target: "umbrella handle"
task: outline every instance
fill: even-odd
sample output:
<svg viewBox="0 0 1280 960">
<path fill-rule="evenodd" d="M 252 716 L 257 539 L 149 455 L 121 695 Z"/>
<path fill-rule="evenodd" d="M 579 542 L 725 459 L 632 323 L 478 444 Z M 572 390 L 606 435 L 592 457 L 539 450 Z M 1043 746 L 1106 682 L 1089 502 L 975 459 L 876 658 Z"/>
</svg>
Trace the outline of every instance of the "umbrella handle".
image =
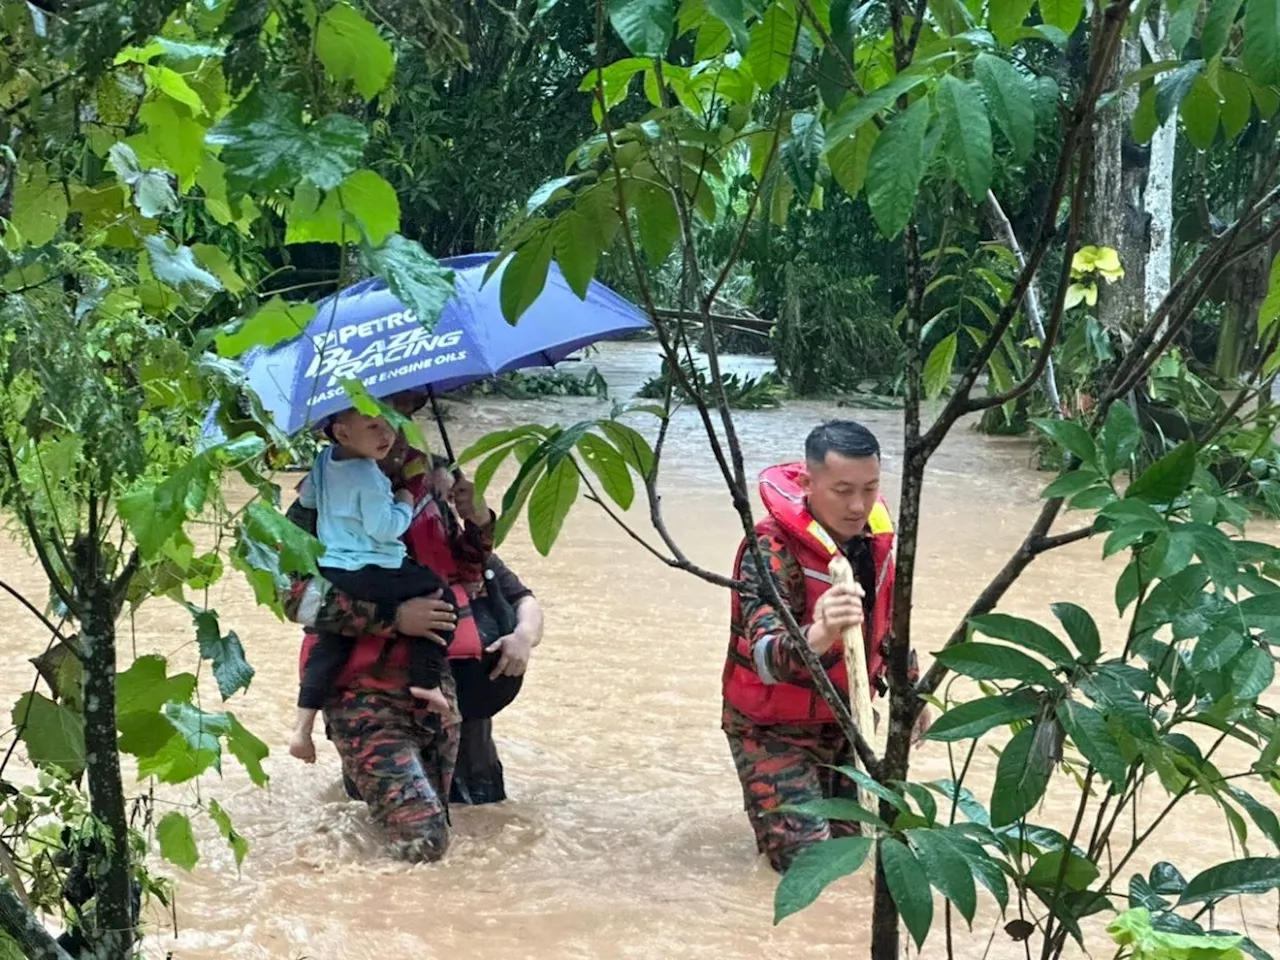
<svg viewBox="0 0 1280 960">
<path fill-rule="evenodd" d="M 444 446 L 446 455 L 451 463 L 456 464 L 456 458 L 444 422 L 434 389 L 428 386 L 427 392 L 433 415 Z M 453 472 L 454 480 L 460 480 L 463 476 L 462 471 L 455 465 Z"/>
</svg>

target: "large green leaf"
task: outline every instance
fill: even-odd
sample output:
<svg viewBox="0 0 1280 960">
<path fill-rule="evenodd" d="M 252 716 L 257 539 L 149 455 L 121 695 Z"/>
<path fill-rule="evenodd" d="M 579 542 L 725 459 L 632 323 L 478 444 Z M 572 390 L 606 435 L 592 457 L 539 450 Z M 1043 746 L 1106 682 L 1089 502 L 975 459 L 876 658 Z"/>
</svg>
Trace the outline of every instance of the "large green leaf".
<svg viewBox="0 0 1280 960">
<path fill-rule="evenodd" d="M 601 422 L 598 426 L 600 430 L 618 450 L 626 461 L 646 481 L 651 475 L 655 466 L 655 455 L 648 441 L 634 428 L 615 420 Z"/>
<path fill-rule="evenodd" d="M 1021 34 L 1026 20 L 1031 11 L 1034 0 L 991 0 L 989 18 L 992 31 L 1000 42 L 1008 46 Z"/>
<path fill-rule="evenodd" d="M 749 31 L 749 45 L 744 59 L 755 81 L 764 92 L 772 89 L 788 75 L 797 31 L 796 16 L 791 4 L 783 2 L 776 2 L 769 5 L 763 16 Z"/>
<path fill-rule="evenodd" d="M 1148 467 L 1129 487 L 1125 493 L 1126 499 L 1136 499 L 1155 504 L 1168 504 L 1184 492 L 1193 479 L 1196 466 L 1196 444 L 1192 441 L 1186 441 Z"/>
<path fill-rule="evenodd" d="M 984 201 L 991 184 L 993 159 L 990 122 L 986 107 L 975 86 L 948 73 L 940 79 L 935 98 L 944 126 L 944 145 L 957 181 L 975 203 Z"/>
<path fill-rule="evenodd" d="M 929 881 L 953 904 L 971 927 L 977 904 L 975 881 L 968 860 L 953 841 L 951 833 L 947 830 L 915 829 L 908 832 L 908 836 L 927 872 Z"/>
<path fill-rule="evenodd" d="M 930 352 L 923 369 L 923 378 L 926 395 L 930 400 L 941 395 L 950 381 L 958 344 L 957 332 L 953 331 L 938 342 Z"/>
<path fill-rule="evenodd" d="M 707 0 L 706 6 L 711 15 L 720 20 L 729 30 L 735 45 L 741 51 L 747 51 L 749 44 L 749 36 L 745 20 L 743 0 Z"/>
<path fill-rule="evenodd" d="M 180 703 L 189 701 L 194 693 L 197 681 L 194 675 L 187 673 L 167 676 L 167 661 L 159 655 L 150 654 L 137 658 L 128 669 L 117 674 L 117 716 L 122 717 L 131 713 L 157 714 L 165 704 L 171 702 Z"/>
<path fill-rule="evenodd" d="M 1233 693 L 1238 701 L 1246 701 L 1258 697 L 1270 687 L 1275 677 L 1275 661 L 1269 652 L 1259 647 L 1250 647 L 1245 650 L 1232 662 L 1230 676 Z"/>
<path fill-rule="evenodd" d="M 325 191 L 335 188 L 358 167 L 368 135 L 366 125 L 342 114 L 329 114 L 310 124 L 304 124 L 302 103 L 295 95 L 257 87 L 224 119 L 210 131 L 206 142 L 221 149 L 219 157 L 226 168 L 226 180 L 230 193 L 236 196 L 250 194 L 269 194 L 290 189 L 306 178 Z"/>
<path fill-rule="evenodd" d="M 362 169 L 354 172 L 336 188 L 328 192 L 318 207 L 312 208 L 303 195 L 306 191 L 299 189 L 286 217 L 286 244 L 311 243 L 357 244 L 363 235 L 364 241 L 374 247 L 380 246 L 400 229 L 400 205 L 395 189 L 384 179 L 372 170 Z M 309 182 L 304 182 L 304 187 L 315 189 Z"/>
<path fill-rule="evenodd" d="M 217 801 L 210 799 L 208 803 L 207 812 L 230 847 L 233 853 L 237 867 L 240 868 L 249 849 L 248 841 L 236 831 L 229 816 Z"/>
<path fill-rule="evenodd" d="M 62 230 L 68 211 L 67 194 L 63 184 L 49 177 L 43 163 L 22 164 L 21 173 L 14 185 L 11 216 L 11 221 L 26 245 L 32 247 L 42 246 L 50 241 Z"/>
<path fill-rule="evenodd" d="M 1203 60 L 1192 60 L 1160 77 L 1155 83 L 1155 113 L 1157 126 L 1164 123 L 1180 105 L 1203 70 L 1205 65 Z"/>
<path fill-rule="evenodd" d="M 393 234 L 378 248 L 361 247 L 361 261 L 365 268 L 385 281 L 393 294 L 413 311 L 419 323 L 428 331 L 433 331 L 445 306 L 454 294 L 454 274 L 424 249 L 419 242 L 397 234 Z"/>
<path fill-rule="evenodd" d="M 578 450 L 583 462 L 599 480 L 603 493 L 624 510 L 629 510 L 634 500 L 635 489 L 626 460 L 612 445 L 597 435 L 588 432 L 578 442 Z"/>
<path fill-rule="evenodd" d="M 56 766 L 72 777 L 78 777 L 85 768 L 84 718 L 73 710 L 38 693 L 28 691 L 19 698 L 12 711 L 12 721 L 26 747 L 30 761 L 38 767 Z"/>
<path fill-rule="evenodd" d="M 774 924 L 779 923 L 787 917 L 802 910 L 812 904 L 827 886 L 836 880 L 854 873 L 862 866 L 871 851 L 873 839 L 861 837 L 845 837 L 826 840 L 806 848 L 799 853 L 781 880 L 775 892 Z"/>
<path fill-rule="evenodd" d="M 664 57 L 675 33 L 676 0 L 608 0 L 607 8 L 610 22 L 628 49 L 637 57 L 656 58 Z"/>
<path fill-rule="evenodd" d="M 656 268 L 669 256 L 680 237 L 680 223 L 674 200 L 670 191 L 654 186 L 645 185 L 636 191 L 634 209 L 641 247 L 650 265 Z"/>
<path fill-rule="evenodd" d="M 879 127 L 873 122 L 868 122 L 852 136 L 844 139 L 828 152 L 827 158 L 832 174 L 841 187 L 852 197 L 856 197 L 865 185 L 870 155 L 879 136 Z"/>
<path fill-rule="evenodd" d="M 1205 60 L 1211 60 L 1223 51 L 1243 0 L 1210 0 L 1201 35 L 1200 54 Z"/>
<path fill-rule="evenodd" d="M 521 245 L 507 263 L 501 276 L 500 299 L 503 314 L 509 324 L 515 325 L 523 314 L 537 299 L 544 289 L 554 250 L 554 244 L 550 229 L 540 229 Z"/>
<path fill-rule="evenodd" d="M 272 506 L 260 500 L 255 500 L 245 510 L 243 528 L 245 534 L 278 554 L 281 571 L 314 576 L 317 572 L 316 562 L 324 551 L 322 544 L 315 538 L 308 534 Z"/>
<path fill-rule="evenodd" d="M 178 199 L 167 173 L 158 169 L 143 170 L 133 149 L 125 144 L 119 143 L 111 147 L 108 156 L 108 164 L 120 180 L 132 189 L 135 204 L 144 217 L 154 218 L 166 213 L 176 212 L 179 208 Z"/>
<path fill-rule="evenodd" d="M 792 115 L 791 136 L 781 147 L 781 163 L 802 198 L 812 194 L 816 181 L 820 157 L 824 146 L 824 130 L 813 111 L 799 111 Z"/>
<path fill-rule="evenodd" d="M 1013 149 L 1015 158 L 1020 161 L 1028 160 L 1034 148 L 1036 125 L 1035 106 L 1032 94 L 1032 79 L 999 56 L 981 52 L 974 62 L 974 74 L 981 87 L 994 120 Z"/>
<path fill-rule="evenodd" d="M 1044 749 L 1037 734 L 1044 729 L 1044 724 L 1025 727 L 1012 738 L 1000 755 L 990 806 L 991 826 L 1003 827 L 1017 822 L 1037 805 L 1044 793 L 1052 770 L 1052 762 L 1048 751 Z"/>
<path fill-rule="evenodd" d="M 929 98 L 920 98 L 905 111 L 892 119 L 878 139 L 869 158 L 867 179 L 868 201 L 879 230 L 889 239 L 897 237 L 909 221 L 915 208 L 919 188 L 926 164 L 925 136 L 928 129 L 931 112 Z"/>
<path fill-rule="evenodd" d="M 1180 905 L 1217 902 L 1231 896 L 1263 894 L 1280 886 L 1280 858 L 1248 858 L 1218 864 L 1198 874 L 1189 881 L 1179 900 Z"/>
<path fill-rule="evenodd" d="M 1128 766 L 1102 714 L 1094 708 L 1067 699 L 1058 705 L 1057 716 L 1079 751 L 1104 779 L 1113 784 L 1122 784 L 1127 774 Z"/>
<path fill-rule="evenodd" d="M 900 97 L 930 79 L 929 74 L 921 70 L 913 73 L 904 72 L 885 85 L 868 92 L 866 96 L 849 104 L 846 108 L 836 113 L 828 125 L 826 133 L 826 144 L 830 150 L 853 134 L 858 133 L 880 113 Z"/>
<path fill-rule="evenodd" d="M 156 827 L 156 835 L 161 856 L 182 869 L 189 871 L 195 867 L 199 859 L 199 854 L 191 824 L 187 816 L 181 812 L 171 811 L 160 820 Z"/>
<path fill-rule="evenodd" d="M 1252 80 L 1259 85 L 1280 85 L 1280 0 L 1247 0 L 1243 23 L 1243 61 Z"/>
<path fill-rule="evenodd" d="M 602 251 L 592 224 L 588 222 L 586 215 L 578 210 L 574 209 L 562 213 L 556 220 L 552 228 L 554 257 L 568 285 L 581 299 L 585 299 Z"/>
<path fill-rule="evenodd" d="M 255 674 L 253 667 L 247 661 L 242 643 L 234 631 L 222 635 L 216 611 L 202 610 L 192 607 L 192 611 L 197 632 L 197 640 L 201 658 L 210 661 L 221 696 L 225 700 L 241 690 L 247 690 Z"/>
<path fill-rule="evenodd" d="M 1089 612 L 1076 604 L 1061 602 L 1051 605 L 1051 610 L 1067 632 L 1085 662 L 1095 662 L 1101 654 L 1101 641 L 1098 627 Z"/>
<path fill-rule="evenodd" d="M 577 497 L 579 488 L 579 475 L 572 459 L 567 457 L 546 472 L 533 490 L 529 499 L 528 514 L 530 535 L 536 549 L 544 556 L 548 555 L 562 528 L 564 520 Z"/>
<path fill-rule="evenodd" d="M 928 732 L 926 739 L 948 742 L 978 738 L 991 729 L 1035 716 L 1039 709 L 1039 704 L 1033 697 L 1015 694 L 985 697 L 953 707 L 935 721 Z"/>
<path fill-rule="evenodd" d="M 931 926 L 933 914 L 933 902 L 928 876 L 918 860 L 908 847 L 896 839 L 887 836 L 879 842 L 879 856 L 889 890 L 902 918 L 918 947 L 922 947 Z"/>
<path fill-rule="evenodd" d="M 1033 424 L 1055 443 L 1086 464 L 1095 465 L 1097 458 L 1097 452 L 1093 439 L 1079 423 L 1067 420 L 1041 418 L 1033 420 Z"/>
<path fill-rule="evenodd" d="M 1188 138 L 1196 149 L 1202 151 L 1208 150 L 1215 143 L 1220 123 L 1221 106 L 1218 95 L 1208 78 L 1203 74 L 1195 80 L 1182 103 L 1179 113 Z"/>
<path fill-rule="evenodd" d="M 315 315 L 316 307 L 311 302 L 289 303 L 275 295 L 250 316 L 232 324 L 224 331 L 217 334 L 215 341 L 219 354 L 228 357 L 238 357 L 254 347 L 270 348 L 301 335 Z"/>
<path fill-rule="evenodd" d="M 1059 888 L 1062 892 L 1084 890 L 1099 877 L 1099 867 L 1091 861 L 1073 852 L 1059 849 L 1046 852 L 1037 859 L 1027 874 L 1027 884 L 1051 891 Z"/>
<path fill-rule="evenodd" d="M 1081 18 L 1083 6 L 1082 0 L 1039 0 L 1040 10 L 1045 24 L 1058 28 L 1068 37 L 1073 33 Z"/>
<path fill-rule="evenodd" d="M 190 286 L 212 291 L 222 290 L 221 280 L 197 263 L 191 247 L 175 245 L 170 238 L 158 235 L 150 235 L 143 240 L 148 256 L 151 270 L 156 279 L 175 288 Z"/>
<path fill-rule="evenodd" d="M 339 3 L 328 10 L 321 19 L 315 34 L 315 53 L 331 78 L 341 84 L 350 82 L 361 96 L 368 100 L 384 89 L 390 80 L 395 68 L 394 57 L 391 47 L 379 34 L 376 28 L 349 4 Z"/>
<path fill-rule="evenodd" d="M 266 744 L 244 727 L 234 714 L 227 713 L 228 728 L 226 736 L 227 746 L 232 755 L 245 767 L 252 783 L 256 786 L 264 786 L 270 779 L 262 766 L 262 761 L 270 754 Z"/>
<path fill-rule="evenodd" d="M 970 641 L 951 646 L 937 653 L 935 659 L 949 669 L 959 674 L 980 680 L 1013 680 L 1050 687 L 1057 687 L 1056 682 L 1050 669 L 1021 651 L 1003 645 Z"/>
<path fill-rule="evenodd" d="M 1102 467 L 1111 475 L 1128 467 L 1141 439 L 1141 430 L 1135 414 L 1127 402 L 1118 402 L 1111 405 L 1105 422 L 1099 436 L 1099 446 L 1102 456 Z"/>
<path fill-rule="evenodd" d="M 970 624 L 975 631 L 996 639 L 1000 639 L 1021 646 L 1045 657 L 1058 666 L 1069 667 L 1076 661 L 1063 643 L 1046 628 L 1033 621 L 997 613 L 977 616 L 970 620 Z"/>
</svg>

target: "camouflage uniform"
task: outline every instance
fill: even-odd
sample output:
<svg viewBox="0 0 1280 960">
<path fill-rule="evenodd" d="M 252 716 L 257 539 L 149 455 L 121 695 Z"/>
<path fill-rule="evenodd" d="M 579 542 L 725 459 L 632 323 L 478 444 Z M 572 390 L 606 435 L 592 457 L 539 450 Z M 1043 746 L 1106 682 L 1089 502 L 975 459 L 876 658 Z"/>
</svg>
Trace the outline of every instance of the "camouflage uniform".
<svg viewBox="0 0 1280 960">
<path fill-rule="evenodd" d="M 356 684 L 338 692 L 323 711 L 327 735 L 339 752 L 346 781 L 368 805 L 372 816 L 387 829 L 393 854 L 409 861 L 436 861 L 443 856 L 448 846 L 448 799 L 458 754 L 459 722 L 453 678 L 446 669 L 441 688 L 453 709 L 451 715 L 443 718 L 418 707 L 407 692 L 408 678 L 385 663 L 391 644 L 386 645 L 377 676 L 370 676 L 368 688 Z M 395 611 L 334 591 L 318 580 L 295 579 L 284 601 L 287 615 L 310 630 L 360 637 L 395 638 Z M 482 564 L 492 546 L 492 530 L 469 524 L 450 546 L 470 564 Z M 292 521 L 314 533 L 315 513 L 294 503 L 287 512 Z"/>
<path fill-rule="evenodd" d="M 757 724 L 726 702 L 723 707 L 722 724 L 742 786 L 746 811 L 755 834 L 758 851 L 767 857 L 773 869 L 783 873 L 803 847 L 832 837 L 857 834 L 858 823 L 831 822 L 815 817 L 769 813 L 781 806 L 799 804 L 831 797 L 856 798 L 855 784 L 829 767 L 852 764 L 855 752 L 836 724 Z M 762 667 L 777 681 L 813 688 L 811 676 L 778 611 L 768 601 L 759 568 L 750 552 L 744 554 L 741 567 L 742 579 L 758 588 L 740 593 L 741 622 L 731 624 L 731 650 L 741 637 L 749 637 L 756 669 Z M 793 615 L 802 622 L 805 612 L 805 574 L 780 537 L 761 533 L 758 538 L 761 553 Z M 874 582 L 861 577 L 868 608 L 874 603 Z M 842 652 L 830 652 L 821 658 L 825 668 L 833 667 Z"/>
</svg>

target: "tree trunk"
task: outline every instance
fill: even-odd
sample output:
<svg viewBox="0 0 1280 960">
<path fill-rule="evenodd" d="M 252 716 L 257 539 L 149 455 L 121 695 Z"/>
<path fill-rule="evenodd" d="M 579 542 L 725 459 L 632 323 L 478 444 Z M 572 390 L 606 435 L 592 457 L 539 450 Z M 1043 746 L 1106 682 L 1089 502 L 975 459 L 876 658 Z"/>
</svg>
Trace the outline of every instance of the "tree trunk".
<svg viewBox="0 0 1280 960">
<path fill-rule="evenodd" d="M 1102 325 L 1125 339 L 1141 327 L 1145 308 L 1145 270 L 1148 247 L 1147 217 L 1143 201 L 1147 178 L 1147 161 L 1128 141 L 1128 128 L 1138 105 L 1139 93 L 1137 85 L 1132 85 L 1107 107 L 1098 112 L 1095 121 L 1094 166 L 1090 205 L 1085 217 L 1084 241 L 1091 245 L 1115 248 L 1126 275 L 1115 283 L 1101 282 L 1096 314 Z M 1137 38 L 1126 37 L 1121 40 L 1119 54 L 1108 78 L 1106 89 L 1115 90 L 1123 77 L 1141 66 L 1140 44 Z"/>
<path fill-rule="evenodd" d="M 1177 115 L 1176 110 L 1157 130 L 1151 142 L 1144 205 L 1149 221 L 1149 246 L 1145 274 L 1145 314 L 1148 318 L 1155 313 L 1171 288 L 1173 237 L 1173 208 L 1174 168 L 1177 134 Z M 1162 6 L 1159 22 L 1155 30 L 1144 22 L 1141 35 L 1149 57 L 1153 62 L 1174 58 L 1174 54 L 1167 38 L 1168 13 Z"/>
<path fill-rule="evenodd" d="M 63 950 L 24 903 L 10 883 L 0 881 L 0 926 L 19 946 L 28 960 L 72 960 L 69 954 Z"/>
<path fill-rule="evenodd" d="M 81 638 L 85 651 L 84 680 L 86 768 L 92 813 L 102 827 L 108 848 L 94 871 L 96 897 L 90 954 L 93 960 L 129 960 L 135 939 L 128 826 L 118 747 L 116 719 L 116 656 L 115 611 L 110 584 L 102 584 L 86 599 Z"/>
</svg>

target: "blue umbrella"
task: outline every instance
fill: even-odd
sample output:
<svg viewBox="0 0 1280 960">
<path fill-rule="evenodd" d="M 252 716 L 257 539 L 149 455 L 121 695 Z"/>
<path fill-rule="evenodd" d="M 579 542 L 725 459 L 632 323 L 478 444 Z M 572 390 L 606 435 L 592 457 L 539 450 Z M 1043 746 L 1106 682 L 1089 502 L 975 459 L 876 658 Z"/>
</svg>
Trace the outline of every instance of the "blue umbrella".
<svg viewBox="0 0 1280 960">
<path fill-rule="evenodd" d="M 639 309 L 603 285 L 592 280 L 585 300 L 578 298 L 553 263 L 544 289 L 514 327 L 505 322 L 499 300 L 501 278 L 509 259 L 485 282 L 485 270 L 496 254 L 484 253 L 441 260 L 442 265 L 455 271 L 455 290 L 433 331 L 427 332 L 412 313 L 379 278 L 358 283 L 318 303 L 316 315 L 302 335 L 272 349 L 252 351 L 244 360 L 248 384 L 256 392 L 280 429 L 291 434 L 352 406 L 341 381 L 350 378 L 360 380 L 371 395 L 380 398 L 411 389 L 442 392 L 519 369 L 554 365 L 589 344 L 647 329 L 650 321 Z"/>
</svg>

